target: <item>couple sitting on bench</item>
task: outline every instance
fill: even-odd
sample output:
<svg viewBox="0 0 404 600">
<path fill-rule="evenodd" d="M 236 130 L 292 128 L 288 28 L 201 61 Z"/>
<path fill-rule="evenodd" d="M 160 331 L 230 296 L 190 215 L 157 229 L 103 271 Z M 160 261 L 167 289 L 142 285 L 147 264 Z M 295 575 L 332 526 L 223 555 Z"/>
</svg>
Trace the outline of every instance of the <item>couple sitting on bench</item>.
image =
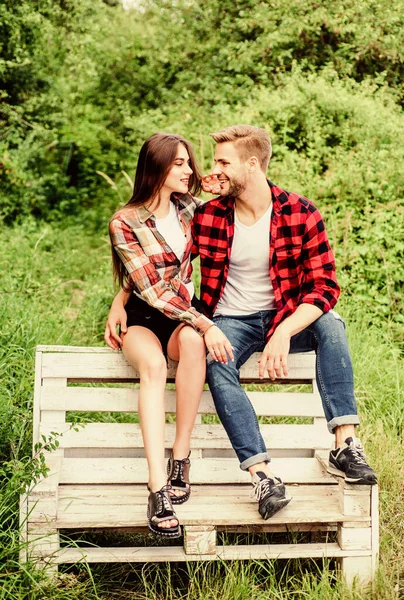
<svg viewBox="0 0 404 600">
<path fill-rule="evenodd" d="M 127 360 L 140 373 L 139 416 L 149 471 L 148 527 L 154 532 L 167 537 L 179 537 L 181 528 L 172 506 L 187 501 L 190 496 L 190 440 L 206 376 L 221 421 L 240 462 L 240 468 L 251 473 L 254 494 L 262 518 L 267 519 L 291 502 L 281 478 L 270 471 L 270 460 L 253 407 L 239 382 L 239 369 L 254 352 L 263 352 L 256 371 L 274 380 L 288 374 L 288 354 L 315 350 L 317 382 L 329 430 L 335 434 L 335 449 L 329 453 L 329 471 L 351 483 L 371 485 L 377 482 L 375 473 L 367 463 L 354 428 L 359 424 L 353 386 L 353 373 L 343 319 L 333 310 L 339 295 L 334 259 L 321 215 L 309 199 L 282 190 L 265 178 L 271 154 L 271 141 L 265 129 L 240 124 L 212 134 L 216 147 L 213 172 L 202 179 L 190 142 L 177 135 L 158 133 L 146 140 L 139 154 L 133 196 L 113 217 L 110 224 L 114 273 L 122 288 L 112 303 L 104 337 L 109 347 L 121 348 Z M 165 471 L 165 421 L 164 398 L 167 369 L 166 356 L 178 362 L 176 378 L 176 438 Z M 201 270 L 201 299 L 194 297 L 191 259 L 199 254 Z M 195 197 L 201 189 L 220 196 L 205 203 Z"/>
</svg>

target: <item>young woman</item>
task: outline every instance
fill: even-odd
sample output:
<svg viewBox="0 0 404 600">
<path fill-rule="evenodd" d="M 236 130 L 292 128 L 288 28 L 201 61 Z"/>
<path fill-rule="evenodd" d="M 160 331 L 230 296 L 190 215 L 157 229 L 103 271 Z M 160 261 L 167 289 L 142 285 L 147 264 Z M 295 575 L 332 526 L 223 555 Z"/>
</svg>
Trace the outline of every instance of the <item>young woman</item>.
<svg viewBox="0 0 404 600">
<path fill-rule="evenodd" d="M 109 227 L 112 246 L 114 274 L 122 289 L 116 298 L 116 310 L 112 307 L 105 334 L 106 344 L 115 349 L 121 347 L 126 359 L 140 373 L 139 416 L 149 473 L 148 525 L 151 530 L 160 535 L 177 538 L 180 534 L 180 527 L 172 505 L 184 503 L 190 497 L 189 467 L 190 439 L 205 379 L 205 340 L 208 345 L 224 344 L 231 356 L 231 347 L 226 337 L 211 321 L 200 313 L 191 278 L 192 269 L 190 259 L 192 244 L 190 224 L 196 207 L 201 201 L 192 196 L 200 190 L 200 176 L 190 142 L 177 135 L 156 133 L 145 142 L 139 154 L 133 194 L 129 202 L 113 216 Z M 165 420 L 164 397 L 167 372 L 166 356 L 179 362 L 176 377 L 176 436 L 168 463 L 168 481 L 164 462 L 165 444 Z M 116 322 L 124 324 L 120 335 L 115 331 Z"/>
</svg>

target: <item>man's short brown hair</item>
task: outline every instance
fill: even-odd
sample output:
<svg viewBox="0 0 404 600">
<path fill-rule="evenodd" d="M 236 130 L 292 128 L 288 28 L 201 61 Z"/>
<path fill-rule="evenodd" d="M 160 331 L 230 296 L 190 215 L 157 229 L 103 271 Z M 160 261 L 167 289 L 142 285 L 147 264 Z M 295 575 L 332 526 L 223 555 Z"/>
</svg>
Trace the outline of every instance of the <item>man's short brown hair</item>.
<svg viewBox="0 0 404 600">
<path fill-rule="evenodd" d="M 235 125 L 223 129 L 218 132 L 210 134 L 216 143 L 232 142 L 238 150 L 242 160 L 248 160 L 249 157 L 254 156 L 258 158 L 262 171 L 266 173 L 272 153 L 272 149 L 271 140 L 267 132 L 263 129 L 258 127 L 247 125 Z"/>
</svg>

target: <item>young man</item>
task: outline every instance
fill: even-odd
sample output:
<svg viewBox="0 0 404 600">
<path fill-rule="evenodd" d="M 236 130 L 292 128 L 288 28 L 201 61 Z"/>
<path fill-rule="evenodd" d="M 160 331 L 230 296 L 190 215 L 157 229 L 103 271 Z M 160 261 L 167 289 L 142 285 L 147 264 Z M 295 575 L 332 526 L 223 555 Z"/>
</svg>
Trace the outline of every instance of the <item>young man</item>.
<svg viewBox="0 0 404 600">
<path fill-rule="evenodd" d="M 320 213 L 308 199 L 279 188 L 265 178 L 271 154 L 271 141 L 264 129 L 240 124 L 211 135 L 216 143 L 215 168 L 204 184 L 205 191 L 217 192 L 220 184 L 220 196 L 199 207 L 193 217 L 194 251 L 201 256 L 201 300 L 205 314 L 220 328 L 233 346 L 234 361 L 228 361 L 224 344 L 219 343 L 208 346 L 207 377 L 218 415 L 225 428 L 243 470 L 250 471 L 260 514 L 266 520 L 290 501 L 281 479 L 270 472 L 268 464 L 270 459 L 253 408 L 239 382 L 239 369 L 254 352 L 263 352 L 257 370 L 262 378 L 266 370 L 272 380 L 288 373 L 288 353 L 316 350 L 317 356 L 317 381 L 329 430 L 335 434 L 336 448 L 329 453 L 329 470 L 352 483 L 373 485 L 377 480 L 375 473 L 367 464 L 359 441 L 355 436 L 355 426 L 359 424 L 354 393 L 352 367 L 343 320 L 333 310 L 339 295 L 334 259 Z M 109 329 L 113 329 L 116 322 L 112 314 Z"/>
</svg>

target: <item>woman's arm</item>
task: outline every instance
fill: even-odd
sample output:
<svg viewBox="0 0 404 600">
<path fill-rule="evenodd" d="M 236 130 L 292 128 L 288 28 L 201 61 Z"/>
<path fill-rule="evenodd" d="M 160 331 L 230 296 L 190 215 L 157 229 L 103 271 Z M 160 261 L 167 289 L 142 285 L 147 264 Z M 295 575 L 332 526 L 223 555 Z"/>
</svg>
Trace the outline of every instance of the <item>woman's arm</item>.
<svg viewBox="0 0 404 600">
<path fill-rule="evenodd" d="M 128 301 L 130 296 L 130 292 L 127 292 L 122 288 L 115 297 L 112 303 L 109 313 L 104 336 L 104 339 L 108 346 L 114 350 L 118 349 L 122 346 L 123 337 L 127 331 L 127 315 L 124 307 Z M 120 329 L 120 334 L 118 334 L 117 329 L 118 325 Z"/>
<path fill-rule="evenodd" d="M 119 219 L 114 219 L 110 224 L 110 231 L 112 243 L 115 250 L 125 267 L 130 281 L 130 285 L 144 301 L 160 311 L 168 317 L 191 325 L 201 336 L 213 325 L 212 321 L 197 311 L 191 305 L 188 293 L 184 284 L 177 277 L 167 282 L 160 275 L 155 265 L 145 253 L 132 228 L 126 223 Z M 157 256 L 161 261 L 161 255 Z"/>
</svg>

